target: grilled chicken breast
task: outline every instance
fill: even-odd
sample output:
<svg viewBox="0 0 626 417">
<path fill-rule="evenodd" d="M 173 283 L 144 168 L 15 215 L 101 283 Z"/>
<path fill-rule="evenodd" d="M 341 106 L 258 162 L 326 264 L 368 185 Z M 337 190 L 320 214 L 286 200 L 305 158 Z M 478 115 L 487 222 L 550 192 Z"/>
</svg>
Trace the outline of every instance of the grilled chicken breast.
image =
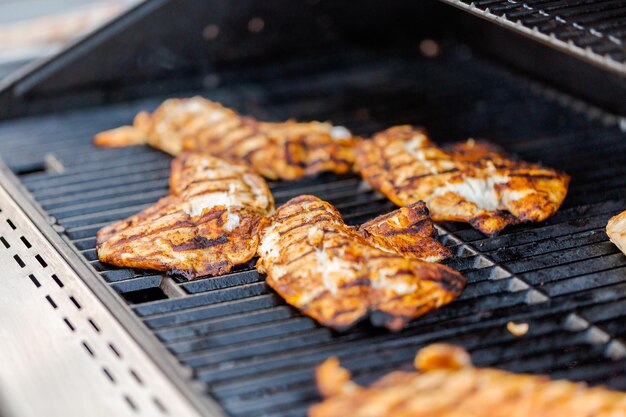
<svg viewBox="0 0 626 417">
<path fill-rule="evenodd" d="M 198 97 L 167 100 L 152 113 L 142 112 L 137 115 L 132 126 L 125 126 L 97 134 L 94 139 L 95 145 L 106 147 L 135 145 L 145 143 L 176 156 L 184 151 L 197 151 L 208 152 L 215 156 L 239 163 L 246 163 L 261 175 L 271 179 L 291 180 L 325 171 L 330 171 L 341 174 L 351 170 L 354 160 L 354 149 L 357 139 L 344 127 L 318 122 L 299 123 L 292 120 L 280 123 L 261 122 L 249 117 L 244 117 L 218 103 Z"/>
<path fill-rule="evenodd" d="M 424 132 L 408 126 L 397 126 L 376 134 L 370 141 L 361 141 L 357 147 L 356 165 L 362 176 L 369 184 L 399 206 L 404 206 L 420 200 L 425 201 L 434 221 L 456 221 L 467 222 L 485 234 L 495 234 L 508 225 L 526 221 L 541 221 L 555 213 L 566 196 L 569 177 L 563 173 L 534 164 L 509 159 L 492 145 L 469 140 L 465 143 L 454 145 L 444 150 L 433 144 Z"/>
<path fill-rule="evenodd" d="M 377 236 L 374 240 L 383 250 L 378 248 L 355 229 L 346 225 L 337 210 L 331 205 L 313 196 L 305 195 L 294 198 L 279 208 L 274 216 L 265 219 L 260 234 L 258 270 L 267 274 L 266 282 L 289 303 L 324 325 L 337 329 L 345 329 L 370 314 L 371 323 L 399 331 L 409 321 L 450 302 L 458 296 L 465 284 L 465 279 L 457 272 L 445 266 L 399 255 L 388 249 L 396 245 L 406 252 L 411 245 L 406 238 L 401 244 L 385 239 L 384 218 L 372 222 L 365 236 Z M 437 244 L 431 244 L 435 249 L 433 257 L 439 258 L 446 252 Z M 422 236 L 416 231 L 419 240 L 432 239 L 430 229 L 426 228 L 428 235 Z M 422 257 L 432 256 L 424 252 Z"/>
<path fill-rule="evenodd" d="M 467 353 L 459 348 L 446 345 L 431 345 L 421 350 L 416 357 L 416 365 L 420 372 L 397 371 L 386 375 L 367 387 L 360 386 L 350 381 L 350 373 L 340 367 L 336 358 L 329 359 L 317 369 L 316 378 L 321 393 L 327 399 L 309 409 L 309 417 L 433 417 L 530 417 L 609 417 L 626 416 L 626 394 L 601 387 L 590 388 L 581 383 L 565 381 L 552 381 L 546 377 L 533 375 L 515 374 L 495 369 L 481 369 L 472 367 Z"/>
<path fill-rule="evenodd" d="M 173 160 L 170 181 L 170 195 L 161 199 L 154 205 L 128 218 L 101 229 L 97 234 L 97 251 L 99 259 L 103 262 L 125 267 L 153 269 L 181 274 L 190 279 L 205 275 L 218 275 L 226 273 L 235 265 L 247 262 L 255 255 L 258 242 L 258 227 L 263 217 L 274 211 L 273 198 L 264 180 L 245 166 L 235 165 L 207 154 L 197 153 L 184 153 Z"/>
<path fill-rule="evenodd" d="M 626 255 L 626 211 L 625 211 L 613 217 L 609 220 L 606 228 L 606 232 L 612 242 Z"/>
</svg>

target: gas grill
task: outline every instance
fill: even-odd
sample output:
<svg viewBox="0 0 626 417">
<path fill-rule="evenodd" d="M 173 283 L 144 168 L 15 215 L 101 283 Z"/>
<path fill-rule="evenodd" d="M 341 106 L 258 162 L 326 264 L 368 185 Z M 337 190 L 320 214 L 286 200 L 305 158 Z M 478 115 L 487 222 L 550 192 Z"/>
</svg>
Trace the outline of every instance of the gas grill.
<svg viewBox="0 0 626 417">
<path fill-rule="evenodd" d="M 5 164 L 0 172 L 0 258 L 5 271 L 0 299 L 2 313 L 0 353 L 12 360 L 0 370 L 0 382 L 5 389 L 0 412 L 33 415 L 112 415 L 179 416 L 305 416 L 308 405 L 319 400 L 313 380 L 313 368 L 328 356 L 338 356 L 359 383 L 367 383 L 392 370 L 409 368 L 416 350 L 430 343 L 443 341 L 467 347 L 477 365 L 534 373 L 626 389 L 626 332 L 621 324 L 626 314 L 626 259 L 603 232 L 608 218 L 626 209 L 626 1 L 433 1 L 388 3 L 368 0 L 357 7 L 346 1 L 147 1 L 99 31 L 73 44 L 60 54 L 4 81 L 0 96 L 0 154 Z M 563 208 L 545 222 L 511 227 L 491 239 L 463 223 L 438 223 L 441 239 L 456 255 L 446 263 L 464 273 L 469 284 L 458 301 L 414 321 L 396 334 L 364 324 L 340 333 L 326 329 L 285 304 L 254 269 L 254 260 L 223 276 L 186 280 L 149 271 L 115 267 L 98 262 L 94 235 L 100 227 L 139 211 L 167 193 L 170 157 L 149 147 L 102 149 L 92 147 L 91 138 L 97 132 L 128 123 L 139 110 L 153 110 L 164 98 L 198 94 L 262 119 L 330 120 L 364 136 L 395 124 L 425 125 L 437 144 L 473 137 L 489 139 L 525 160 L 538 161 L 571 174 L 572 180 Z M 322 175 L 297 181 L 269 183 L 278 205 L 299 194 L 313 194 L 336 205 L 349 224 L 358 224 L 393 209 L 393 204 L 366 186 L 357 175 Z M 529 332 L 520 338 L 506 331 L 507 322 L 529 323 Z"/>
</svg>

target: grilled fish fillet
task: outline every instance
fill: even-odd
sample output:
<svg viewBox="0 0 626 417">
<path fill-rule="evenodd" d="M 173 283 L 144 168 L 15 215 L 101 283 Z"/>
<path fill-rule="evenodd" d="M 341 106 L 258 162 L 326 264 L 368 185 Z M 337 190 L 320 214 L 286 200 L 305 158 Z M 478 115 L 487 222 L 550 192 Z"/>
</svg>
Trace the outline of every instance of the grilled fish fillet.
<svg viewBox="0 0 626 417">
<path fill-rule="evenodd" d="M 318 122 L 299 123 L 292 120 L 280 123 L 261 122 L 249 117 L 244 117 L 218 103 L 199 97 L 186 99 L 168 99 L 152 113 L 142 112 L 136 116 L 132 126 L 124 126 L 97 134 L 94 139 L 96 146 L 111 147 L 136 145 L 145 143 L 176 156 L 184 151 L 202 151 L 227 160 L 246 163 L 261 175 L 271 179 L 291 180 L 325 171 L 330 171 L 341 174 L 351 170 L 354 160 L 354 149 L 357 139 L 344 127 Z"/>
<path fill-rule="evenodd" d="M 424 202 L 420 201 L 387 214 L 379 216 L 361 225 L 358 232 L 372 245 L 384 251 L 395 253 L 407 258 L 415 258 L 429 262 L 439 262 L 451 256 L 451 252 L 437 240 L 438 234 L 429 215 L 429 211 Z"/>
<path fill-rule="evenodd" d="M 328 359 L 316 371 L 317 384 L 325 400 L 309 409 L 309 417 L 467 417 L 611 417 L 626 416 L 626 394 L 601 387 L 590 388 L 583 384 L 566 381 L 552 381 L 547 377 L 523 374 L 515 374 L 495 369 L 481 369 L 472 367 L 467 353 L 460 348 L 438 344 L 426 347 L 419 352 L 415 362 L 420 372 L 397 371 L 386 375 L 367 387 L 360 386 L 350 381 L 350 373 L 340 367 L 337 358 Z"/>
<path fill-rule="evenodd" d="M 566 196 L 569 178 L 566 174 L 535 164 L 517 161 L 508 158 L 492 145 L 471 140 L 450 147 L 445 150 L 438 147 L 430 141 L 424 132 L 408 126 L 396 126 L 376 134 L 370 141 L 361 141 L 357 147 L 356 166 L 365 180 L 397 205 L 404 206 L 419 200 L 426 201 L 434 221 L 456 221 L 467 222 L 485 234 L 495 234 L 508 225 L 526 221 L 542 221 L 556 212 Z"/>
<path fill-rule="evenodd" d="M 331 205 L 313 196 L 305 195 L 294 198 L 279 208 L 275 215 L 265 220 L 260 232 L 258 271 L 267 274 L 266 282 L 289 303 L 325 326 L 341 330 L 347 328 L 368 315 L 373 324 L 387 327 L 392 330 L 399 330 L 413 319 L 450 302 L 458 296 L 465 284 L 465 279 L 457 272 L 445 266 L 399 255 L 387 249 L 379 249 L 355 229 L 346 225 L 337 210 Z M 384 219 L 372 222 L 368 235 L 376 236 Z M 446 253 L 438 246 L 433 256 L 438 258 Z M 420 240 L 433 237 L 419 235 Z"/>
<path fill-rule="evenodd" d="M 247 262 L 255 255 L 258 243 L 258 227 L 263 216 L 273 213 L 274 205 L 273 198 L 265 181 L 246 166 L 235 165 L 207 154 L 197 153 L 184 153 L 173 160 L 170 181 L 170 195 L 161 199 L 154 205 L 128 218 L 101 229 L 97 234 L 97 251 L 99 259 L 103 262 L 125 267 L 152 269 L 180 274 L 190 279 L 205 275 L 219 275 L 229 272 L 233 266 Z"/>
<path fill-rule="evenodd" d="M 606 228 L 606 232 L 612 242 L 626 255 L 626 211 L 625 211 L 613 217 L 609 220 Z"/>
</svg>

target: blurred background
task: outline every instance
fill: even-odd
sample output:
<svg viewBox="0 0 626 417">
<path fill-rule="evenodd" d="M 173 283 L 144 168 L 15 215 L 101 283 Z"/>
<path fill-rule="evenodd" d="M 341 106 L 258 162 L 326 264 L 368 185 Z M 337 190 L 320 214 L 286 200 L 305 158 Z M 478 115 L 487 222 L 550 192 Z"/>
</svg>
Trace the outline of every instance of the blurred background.
<svg viewBox="0 0 626 417">
<path fill-rule="evenodd" d="M 23 66 L 32 60 L 50 55 L 57 51 L 65 44 L 79 37 L 94 28 L 110 20 L 141 0 L 0 0 L 0 79 Z"/>
</svg>

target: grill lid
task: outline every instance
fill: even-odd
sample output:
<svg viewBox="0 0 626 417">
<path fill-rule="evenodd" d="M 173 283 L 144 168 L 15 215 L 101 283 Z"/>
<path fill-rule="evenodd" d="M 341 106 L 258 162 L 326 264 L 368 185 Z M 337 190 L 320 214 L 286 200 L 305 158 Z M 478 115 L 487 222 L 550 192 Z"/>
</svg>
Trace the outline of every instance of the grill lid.
<svg viewBox="0 0 626 417">
<path fill-rule="evenodd" d="M 472 2 L 465 0 L 435 0 L 386 2 L 379 0 L 364 0 L 358 8 L 349 0 L 286 1 L 282 0 L 242 0 L 236 3 L 220 0 L 198 2 L 191 0 L 149 0 L 141 3 L 105 26 L 70 45 L 54 57 L 35 64 L 0 82 L 0 118 L 16 117 L 49 111 L 150 96 L 178 90 L 192 80 L 197 88 L 216 83 L 224 67 L 262 62 L 303 52 L 314 55 L 326 48 L 336 48 L 356 44 L 410 45 L 415 48 L 423 37 L 447 37 L 458 34 L 480 50 L 483 44 L 494 42 L 495 55 L 504 60 L 508 53 L 536 64 L 531 67 L 515 61 L 516 66 L 585 97 L 616 113 L 626 114 L 626 87 L 625 4 L 623 0 L 598 1 L 584 0 L 547 1 L 485 0 Z M 517 40 L 512 44 L 498 44 L 501 34 L 490 34 L 490 24 L 483 22 L 478 30 L 467 24 L 461 13 L 443 3 L 456 6 L 504 27 L 506 32 L 525 34 L 523 42 Z M 555 48 L 576 57 L 559 68 L 555 66 Z"/>
</svg>

